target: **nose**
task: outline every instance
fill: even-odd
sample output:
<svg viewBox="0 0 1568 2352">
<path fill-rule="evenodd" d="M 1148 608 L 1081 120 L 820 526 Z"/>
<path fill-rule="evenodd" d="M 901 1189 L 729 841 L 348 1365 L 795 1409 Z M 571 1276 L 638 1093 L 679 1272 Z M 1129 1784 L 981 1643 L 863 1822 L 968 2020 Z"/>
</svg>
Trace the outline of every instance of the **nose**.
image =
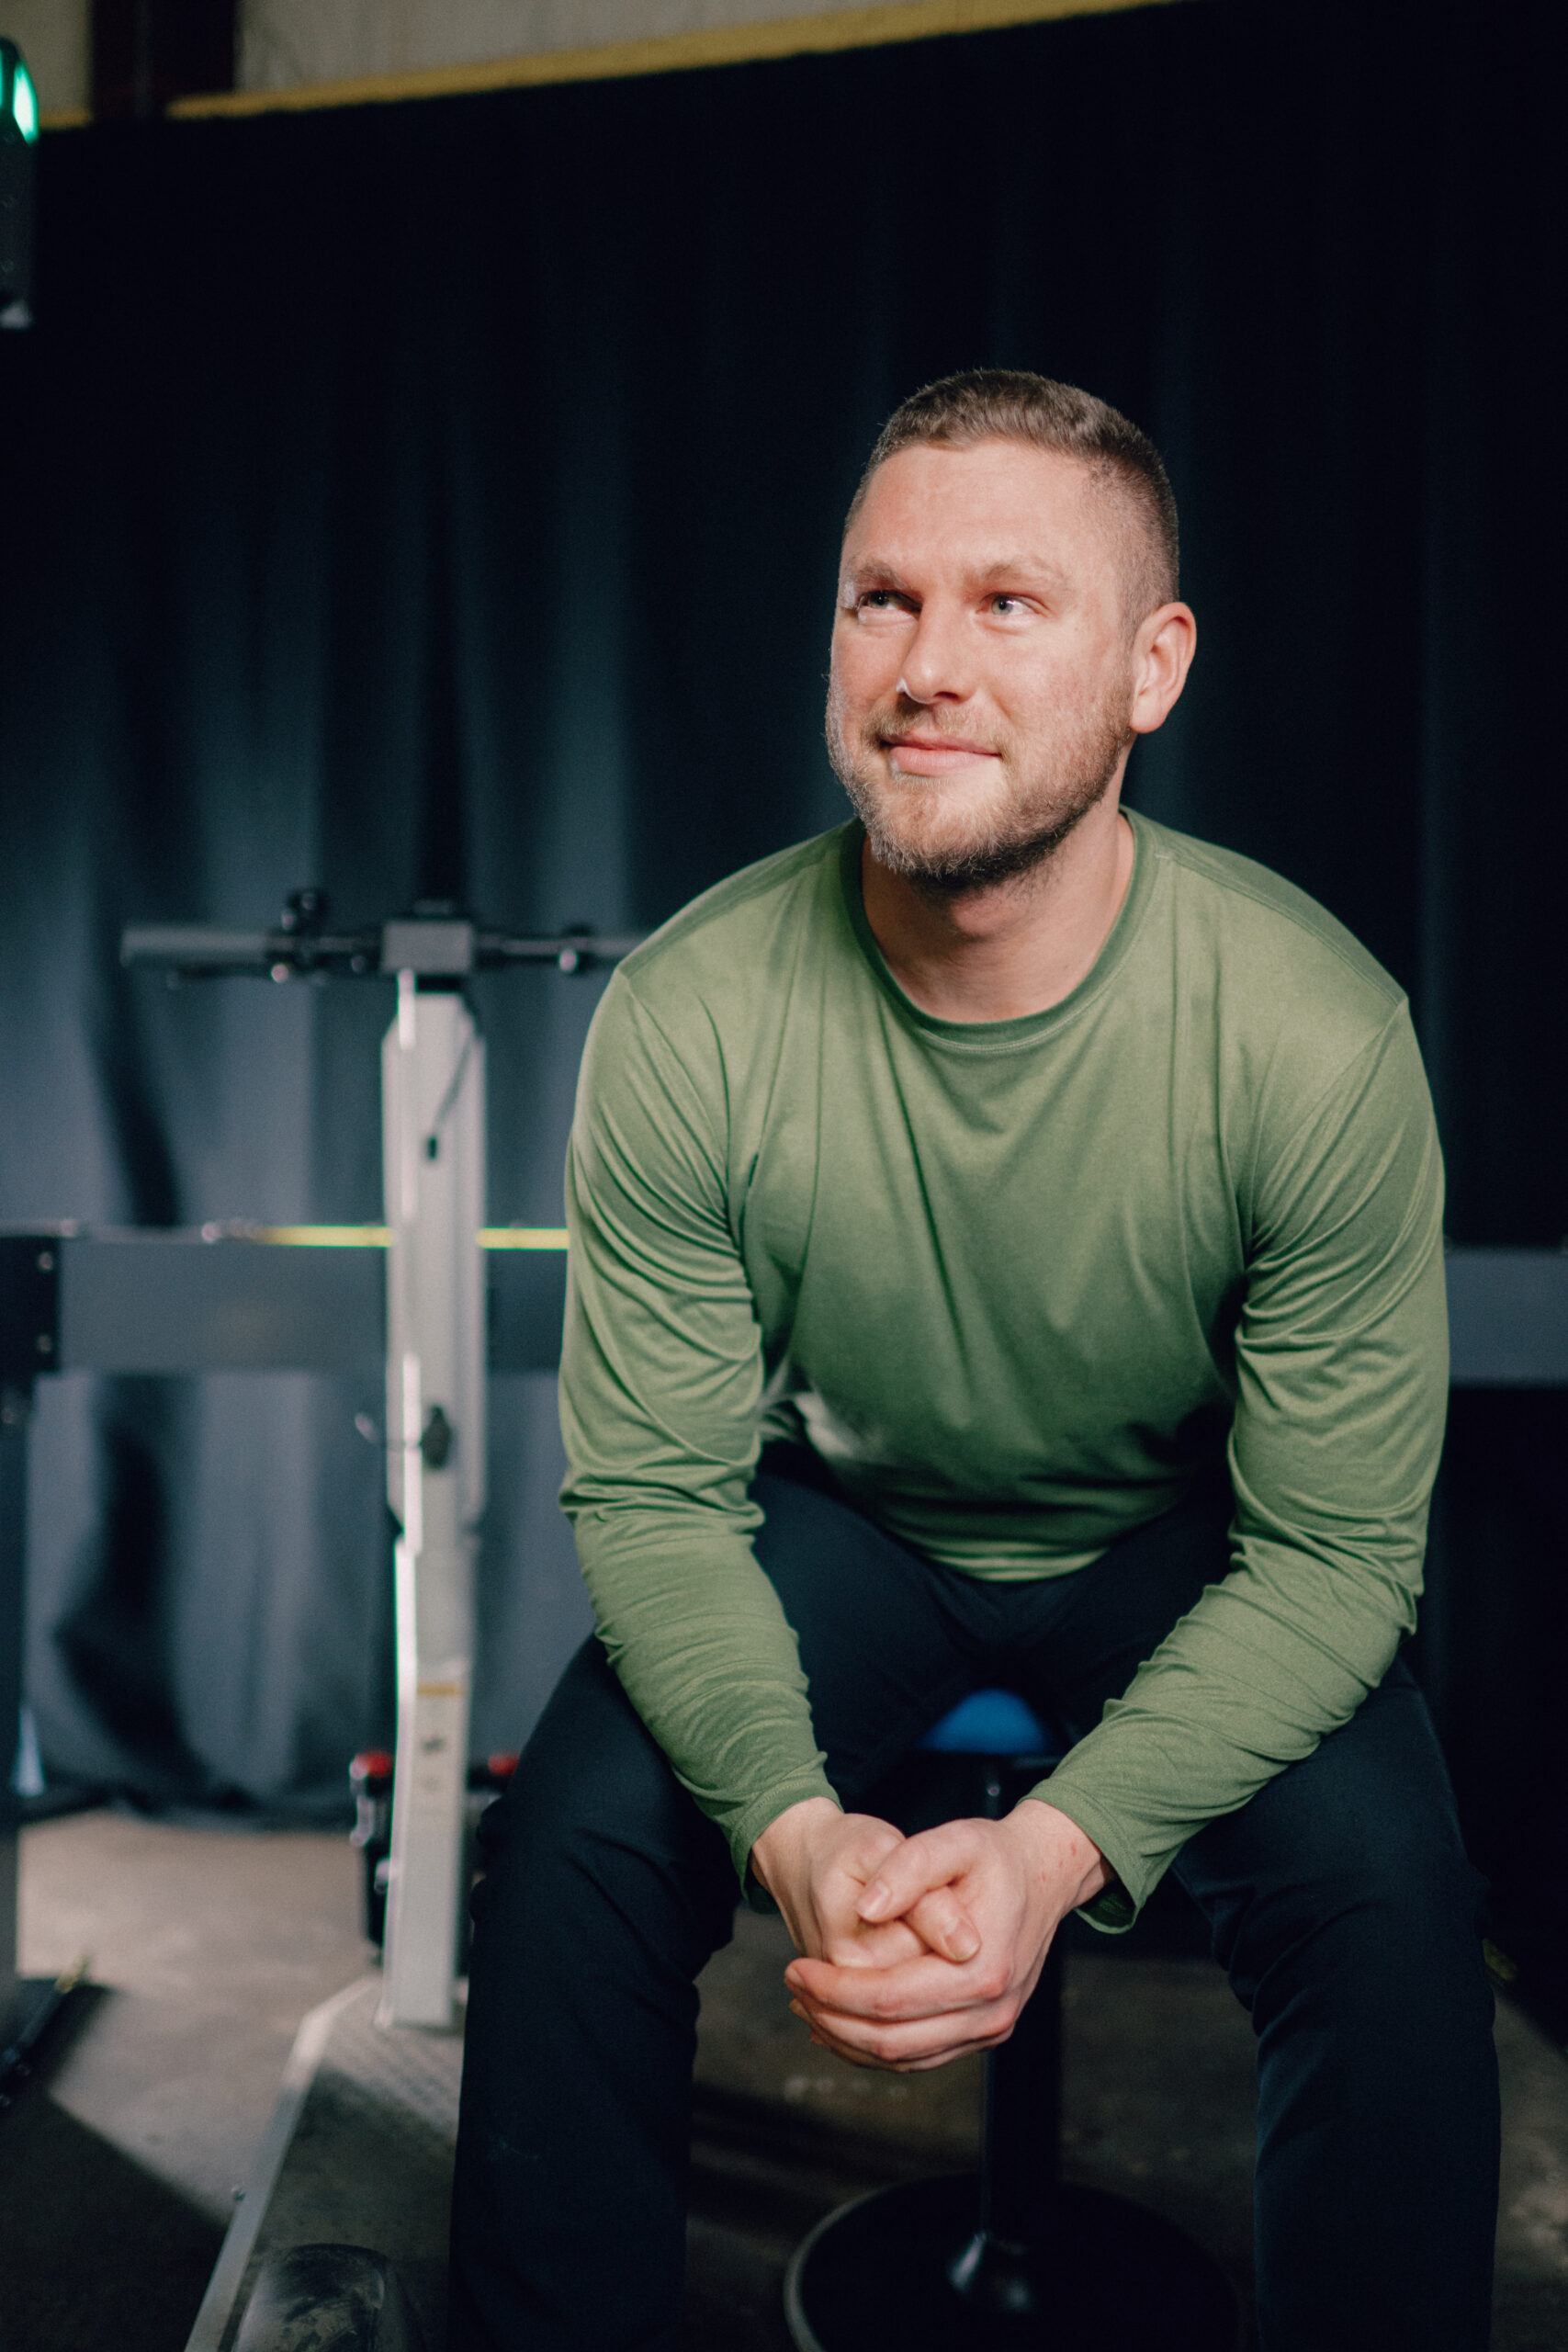
<svg viewBox="0 0 1568 2352">
<path fill-rule="evenodd" d="M 922 704 L 965 699 L 973 690 L 972 650 L 966 644 L 960 615 L 931 601 L 920 607 L 912 639 L 907 647 L 898 689 L 908 700 Z"/>
</svg>

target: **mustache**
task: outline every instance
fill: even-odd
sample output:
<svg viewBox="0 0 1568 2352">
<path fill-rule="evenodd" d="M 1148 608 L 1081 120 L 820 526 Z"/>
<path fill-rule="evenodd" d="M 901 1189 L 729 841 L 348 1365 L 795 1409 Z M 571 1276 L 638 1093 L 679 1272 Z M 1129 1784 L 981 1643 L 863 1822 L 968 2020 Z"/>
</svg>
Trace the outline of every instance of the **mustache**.
<svg viewBox="0 0 1568 2352">
<path fill-rule="evenodd" d="M 960 725 L 946 721 L 934 725 L 927 707 L 897 693 L 892 698 L 870 710 L 861 721 L 860 733 L 865 745 L 880 748 L 886 739 L 908 736 L 918 739 L 924 733 L 948 743 L 961 743 L 982 752 L 1001 753 L 1007 747 Z"/>
</svg>

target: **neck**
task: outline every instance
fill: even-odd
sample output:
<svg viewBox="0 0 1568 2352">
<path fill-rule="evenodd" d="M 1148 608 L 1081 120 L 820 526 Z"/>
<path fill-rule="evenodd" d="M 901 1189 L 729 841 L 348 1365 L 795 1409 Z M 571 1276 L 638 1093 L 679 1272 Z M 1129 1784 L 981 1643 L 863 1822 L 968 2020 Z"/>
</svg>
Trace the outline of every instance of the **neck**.
<svg viewBox="0 0 1568 2352">
<path fill-rule="evenodd" d="M 1134 870 L 1134 837 L 1112 788 L 1039 867 L 1006 882 L 951 895 L 929 889 L 878 865 L 864 844 L 862 860 L 863 899 L 870 927 L 897 982 L 917 1006 L 939 1019 L 977 1023 L 1022 1017 L 1046 1010 L 1066 997 L 1090 971 L 1121 908 Z"/>
</svg>

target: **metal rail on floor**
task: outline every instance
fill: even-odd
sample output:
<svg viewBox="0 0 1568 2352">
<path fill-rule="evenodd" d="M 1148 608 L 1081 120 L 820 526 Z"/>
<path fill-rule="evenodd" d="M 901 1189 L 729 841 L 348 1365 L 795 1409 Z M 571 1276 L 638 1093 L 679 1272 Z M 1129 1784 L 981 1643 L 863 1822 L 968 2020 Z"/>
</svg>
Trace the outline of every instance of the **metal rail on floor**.
<svg viewBox="0 0 1568 2352">
<path fill-rule="evenodd" d="M 339 2016 L 379 1980 L 362 1976 L 308 2013 L 299 2027 L 286 2068 L 276 2102 L 241 2195 L 186 2347 L 186 2352 L 221 2352 L 276 2189 L 320 2064 Z"/>
</svg>

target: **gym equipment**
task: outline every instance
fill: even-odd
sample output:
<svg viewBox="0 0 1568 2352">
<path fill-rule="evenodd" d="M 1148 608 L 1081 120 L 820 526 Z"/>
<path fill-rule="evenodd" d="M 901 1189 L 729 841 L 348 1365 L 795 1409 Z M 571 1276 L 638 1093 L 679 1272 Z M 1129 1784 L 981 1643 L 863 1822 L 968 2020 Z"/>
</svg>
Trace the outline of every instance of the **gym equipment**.
<svg viewBox="0 0 1568 2352">
<path fill-rule="evenodd" d="M 385 976 L 396 984 L 396 1012 L 382 1046 L 385 1227 L 347 1229 L 205 1227 L 199 1235 L 27 1233 L 0 1236 L 0 1727 L 19 1719 L 27 1426 L 33 1385 L 40 1371 L 202 1372 L 231 1368 L 346 1371 L 384 1356 L 387 1402 L 387 1494 L 397 1522 L 398 1765 L 388 1878 L 389 1905 L 383 2015 L 389 2024 L 451 2027 L 465 1838 L 475 1533 L 485 1494 L 486 1262 L 501 1268 L 490 1349 L 513 1369 L 553 1369 L 558 1351 L 564 1232 L 484 1228 L 484 1049 L 461 989 L 470 972 L 544 965 L 572 975 L 614 963 L 637 942 L 576 932 L 545 939 L 482 928 L 446 903 L 427 902 L 364 932 L 331 933 L 321 891 L 293 892 L 276 929 L 232 933 L 203 926 L 134 927 L 123 935 L 122 961 L 164 968 L 173 981 L 250 973 L 274 981 Z M 16 1792 L 0 1797 L 0 2052 L 14 2046 L 51 1992 L 24 1992 L 14 1976 Z"/>
<path fill-rule="evenodd" d="M 383 2022 L 450 2029 L 460 1928 L 473 1633 L 473 1567 L 486 1486 L 485 1287 L 479 1233 L 484 1223 L 484 1048 L 461 986 L 470 973 L 546 964 L 570 974 L 618 959 L 637 941 L 595 939 L 583 931 L 547 940 L 481 928 L 448 901 L 425 901 L 366 931 L 330 933 L 326 895 L 313 888 L 292 892 L 274 931 L 231 933 L 202 926 L 131 926 L 122 936 L 123 963 L 164 967 L 175 980 L 249 974 L 276 980 L 380 975 L 396 980 L 396 1012 L 381 1048 L 385 1227 L 387 1497 L 399 1531 L 395 1548 L 398 1723 L 387 1908 Z"/>
<path fill-rule="evenodd" d="M 355 1824 L 349 1836 L 361 1860 L 361 1915 L 365 1939 L 379 1950 L 385 1945 L 387 1897 L 390 1871 L 394 1757 L 385 1750 L 359 1751 L 350 1761 L 349 1780 L 355 1810 Z M 460 1884 L 468 1887 L 475 1876 L 474 1842 L 479 1815 L 502 1792 L 520 1760 L 516 1752 L 494 1754 L 468 1769 L 464 1861 Z M 468 1912 L 466 1905 L 460 1905 L 459 1973 L 466 1973 Z"/>
</svg>

